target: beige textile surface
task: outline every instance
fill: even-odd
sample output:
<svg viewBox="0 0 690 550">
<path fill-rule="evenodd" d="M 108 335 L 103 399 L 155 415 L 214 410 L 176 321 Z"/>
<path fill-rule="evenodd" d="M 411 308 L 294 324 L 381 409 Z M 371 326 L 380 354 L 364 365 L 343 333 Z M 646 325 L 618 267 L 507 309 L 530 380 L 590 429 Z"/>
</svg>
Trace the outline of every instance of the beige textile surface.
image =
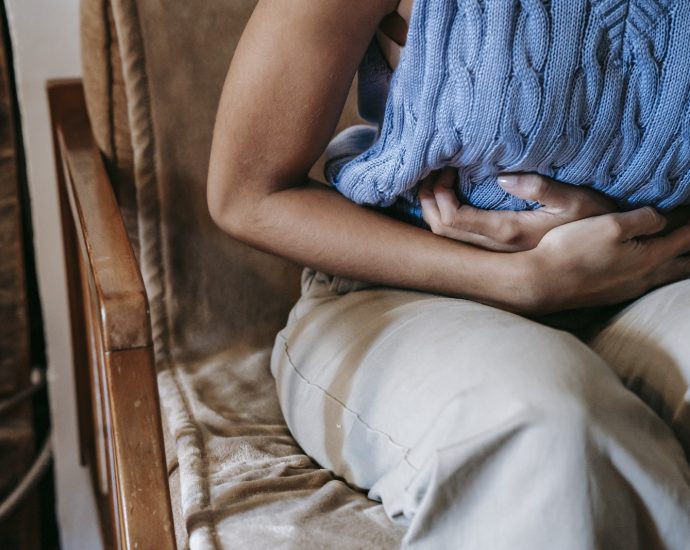
<svg viewBox="0 0 690 550">
<path fill-rule="evenodd" d="M 285 426 L 268 366 L 273 339 L 299 292 L 299 267 L 242 246 L 217 230 L 210 220 L 205 201 L 205 182 L 214 116 L 225 72 L 238 38 L 256 1 L 252 0 L 210 0 L 191 2 L 166 0 L 84 0 L 85 55 L 87 100 L 103 151 L 127 150 L 107 132 L 118 134 L 126 126 L 118 119 L 118 82 L 124 85 L 131 138 L 140 263 L 150 301 L 161 400 L 169 433 L 169 468 L 175 513 L 183 525 L 177 539 L 193 548 L 397 548 L 403 532 L 388 520 L 381 507 L 316 465 L 298 448 Z M 95 95 L 108 93 L 113 104 L 104 110 Z M 88 83 L 97 78 L 109 78 L 109 84 Z M 117 55 L 109 50 L 116 40 Z M 105 18 L 98 25 L 90 19 Z M 110 13 L 114 26 L 107 24 Z"/>
</svg>

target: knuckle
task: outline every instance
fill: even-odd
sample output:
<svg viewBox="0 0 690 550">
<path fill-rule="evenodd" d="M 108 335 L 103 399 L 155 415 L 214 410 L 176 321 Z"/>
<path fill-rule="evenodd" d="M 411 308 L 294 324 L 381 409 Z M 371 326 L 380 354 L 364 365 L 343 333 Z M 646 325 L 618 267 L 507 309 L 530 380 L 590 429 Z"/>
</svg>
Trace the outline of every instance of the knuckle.
<svg viewBox="0 0 690 550">
<path fill-rule="evenodd" d="M 470 235 L 479 234 L 473 227 L 465 223 L 455 223 L 448 229 L 457 232 Z"/>
<path fill-rule="evenodd" d="M 605 198 L 595 191 L 586 187 L 574 186 L 568 186 L 564 188 L 569 195 L 569 206 L 568 211 L 575 219 L 583 219 L 599 215 L 603 215 L 616 212 L 618 210 L 613 201 Z"/>
<path fill-rule="evenodd" d="M 645 207 L 644 210 L 650 227 L 654 227 L 660 230 L 665 226 L 667 222 L 665 217 L 653 207 Z"/>
<path fill-rule="evenodd" d="M 656 210 L 648 206 L 641 209 L 641 212 L 645 218 L 648 223 L 652 224 L 656 224 L 660 222 L 662 218 L 660 214 Z"/>
<path fill-rule="evenodd" d="M 537 198 L 543 198 L 547 194 L 549 187 L 549 183 L 547 179 L 539 175 L 532 175 L 525 177 L 525 188 L 529 191 L 531 195 Z"/>
<path fill-rule="evenodd" d="M 503 243 L 512 246 L 518 246 L 524 237 L 524 233 L 522 229 L 518 224 L 511 220 L 502 223 L 497 234 L 499 240 Z"/>
<path fill-rule="evenodd" d="M 438 218 L 433 218 L 428 222 L 432 232 L 437 235 L 443 235 L 445 229 L 442 223 L 439 223 L 439 222 Z"/>
<path fill-rule="evenodd" d="M 616 239 L 621 238 L 624 234 L 624 229 L 622 224 L 619 219 L 611 216 L 607 217 L 602 221 L 605 234 L 612 238 Z"/>
<path fill-rule="evenodd" d="M 448 227 L 453 227 L 455 223 L 456 216 L 452 213 L 447 210 L 443 209 L 440 212 L 440 222 L 443 226 Z"/>
<path fill-rule="evenodd" d="M 517 221 L 511 221 L 502 226 L 498 238 L 502 243 L 509 247 L 509 249 L 515 251 L 526 250 L 530 250 L 537 247 L 546 233 L 545 231 L 539 231 L 527 229 Z"/>
<path fill-rule="evenodd" d="M 431 231 L 436 235 L 443 237 L 447 237 L 449 233 L 448 228 L 442 221 L 437 218 L 436 217 L 430 225 L 431 227 Z"/>
<path fill-rule="evenodd" d="M 570 211 L 573 218 L 578 220 L 590 217 L 596 214 L 599 210 L 590 198 L 581 193 L 577 193 L 572 199 Z"/>
<path fill-rule="evenodd" d="M 468 233 L 478 233 L 477 229 L 471 221 L 463 219 L 460 217 L 456 217 L 453 222 L 452 227 L 454 229 Z"/>
<path fill-rule="evenodd" d="M 433 233 L 437 233 L 438 227 L 438 220 L 437 216 L 430 212 L 425 212 L 424 219 L 429 227 L 429 228 Z"/>
<path fill-rule="evenodd" d="M 523 237 L 520 244 L 522 250 L 531 250 L 537 248 L 541 241 L 544 236 L 545 235 L 531 234 Z"/>
<path fill-rule="evenodd" d="M 453 229 L 469 233 L 476 233 L 476 225 L 475 221 L 476 217 L 470 212 L 465 211 L 462 207 L 456 211 L 448 225 Z"/>
</svg>

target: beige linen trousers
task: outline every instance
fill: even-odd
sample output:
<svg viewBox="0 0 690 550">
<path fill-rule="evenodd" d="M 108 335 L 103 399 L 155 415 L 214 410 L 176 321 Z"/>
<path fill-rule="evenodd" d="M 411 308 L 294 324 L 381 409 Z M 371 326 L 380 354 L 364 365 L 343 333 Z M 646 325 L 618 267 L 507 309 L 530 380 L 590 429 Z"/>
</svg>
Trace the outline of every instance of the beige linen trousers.
<svg viewBox="0 0 690 550">
<path fill-rule="evenodd" d="M 277 336 L 271 362 L 283 411 L 294 438 L 315 461 L 382 502 L 390 518 L 408 525 L 403 548 L 483 550 L 690 549 L 690 280 L 659 289 L 616 311 L 585 337 L 471 301 L 372 285 L 305 269 L 302 279 L 302 297 L 293 308 L 286 326 Z"/>
</svg>

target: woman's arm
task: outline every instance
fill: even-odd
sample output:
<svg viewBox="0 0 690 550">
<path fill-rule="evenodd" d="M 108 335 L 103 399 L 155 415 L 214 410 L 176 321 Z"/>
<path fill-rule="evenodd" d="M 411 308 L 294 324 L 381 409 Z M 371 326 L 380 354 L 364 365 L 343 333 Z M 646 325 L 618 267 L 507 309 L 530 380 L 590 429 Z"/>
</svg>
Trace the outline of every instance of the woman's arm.
<svg viewBox="0 0 690 550">
<path fill-rule="evenodd" d="M 413 227 L 352 203 L 325 186 L 309 181 L 306 174 L 324 149 L 333 132 L 358 65 L 381 19 L 397 7 L 394 0 L 260 0 L 239 44 L 226 80 L 217 118 L 208 183 L 208 197 L 211 214 L 219 226 L 238 239 L 256 247 L 327 272 L 390 285 L 465 297 L 524 313 L 568 306 L 556 296 L 545 296 L 536 268 L 542 266 L 543 255 L 526 253 L 508 254 L 486 251 Z"/>
<path fill-rule="evenodd" d="M 335 128 L 357 67 L 381 19 L 397 7 L 394 0 L 261 0 L 256 9 L 235 52 L 222 95 L 215 130 L 208 185 L 209 206 L 214 220 L 231 235 L 256 247 L 324 271 L 385 284 L 468 297 L 512 308 L 526 307 L 530 301 L 517 258 L 492 253 L 440 237 L 356 205 L 325 186 L 308 180 L 306 174 L 325 148 Z"/>
</svg>

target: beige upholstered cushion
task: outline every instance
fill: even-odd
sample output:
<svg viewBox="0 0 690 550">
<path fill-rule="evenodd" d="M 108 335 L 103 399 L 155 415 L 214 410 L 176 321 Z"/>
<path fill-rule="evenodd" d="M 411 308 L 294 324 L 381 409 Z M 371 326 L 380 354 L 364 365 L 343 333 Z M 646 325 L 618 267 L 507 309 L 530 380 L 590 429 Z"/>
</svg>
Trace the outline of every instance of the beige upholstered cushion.
<svg viewBox="0 0 690 550">
<path fill-rule="evenodd" d="M 294 443 L 283 421 L 268 368 L 268 351 L 298 294 L 299 267 L 244 246 L 219 231 L 210 220 L 205 200 L 205 184 L 214 118 L 222 83 L 235 46 L 255 3 L 251 0 L 207 0 L 193 2 L 162 0 L 83 0 L 84 59 L 87 100 L 97 140 L 114 173 L 133 173 L 137 232 L 140 243 L 139 259 L 150 303 L 161 400 L 174 449 L 169 458 L 179 491 L 174 498 L 191 547 L 265 548 L 278 546 L 316 548 L 396 547 L 402 533 L 386 519 L 383 509 L 312 463 Z M 352 119 L 352 100 L 343 124 Z"/>
</svg>

